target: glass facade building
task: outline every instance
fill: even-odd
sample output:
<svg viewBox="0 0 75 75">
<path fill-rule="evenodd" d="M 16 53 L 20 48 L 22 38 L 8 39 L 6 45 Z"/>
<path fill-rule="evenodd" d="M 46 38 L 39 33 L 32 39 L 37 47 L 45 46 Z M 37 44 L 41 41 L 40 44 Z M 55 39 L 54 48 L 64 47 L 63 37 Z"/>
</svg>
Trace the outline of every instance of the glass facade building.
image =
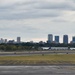
<svg viewBox="0 0 75 75">
<path fill-rule="evenodd" d="M 55 43 L 59 43 L 59 36 L 55 36 Z"/>
<path fill-rule="evenodd" d="M 75 36 L 73 36 L 72 39 L 72 43 L 75 43 Z"/>
<path fill-rule="evenodd" d="M 68 44 L 68 35 L 63 35 L 63 42 L 64 44 Z"/>
</svg>

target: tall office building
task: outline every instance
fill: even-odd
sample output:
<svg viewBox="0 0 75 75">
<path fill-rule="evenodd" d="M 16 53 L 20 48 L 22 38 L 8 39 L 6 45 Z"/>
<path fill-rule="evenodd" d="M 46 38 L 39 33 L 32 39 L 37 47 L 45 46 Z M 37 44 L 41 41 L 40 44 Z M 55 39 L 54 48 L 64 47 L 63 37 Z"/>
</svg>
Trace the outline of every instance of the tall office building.
<svg viewBox="0 0 75 75">
<path fill-rule="evenodd" d="M 21 43 L 21 38 L 19 37 L 17 37 L 17 43 Z"/>
<path fill-rule="evenodd" d="M 52 34 L 48 34 L 48 43 L 52 43 L 53 41 L 53 35 Z"/>
<path fill-rule="evenodd" d="M 4 39 L 2 37 L 0 40 L 0 43 L 4 43 Z"/>
<path fill-rule="evenodd" d="M 68 44 L 68 35 L 63 35 L 63 42 L 64 44 Z"/>
<path fill-rule="evenodd" d="M 75 43 L 75 36 L 73 36 L 72 39 L 72 43 Z"/>
<path fill-rule="evenodd" d="M 7 39 L 5 39 L 5 43 L 7 43 Z"/>
<path fill-rule="evenodd" d="M 59 36 L 55 36 L 55 43 L 59 43 Z"/>
</svg>

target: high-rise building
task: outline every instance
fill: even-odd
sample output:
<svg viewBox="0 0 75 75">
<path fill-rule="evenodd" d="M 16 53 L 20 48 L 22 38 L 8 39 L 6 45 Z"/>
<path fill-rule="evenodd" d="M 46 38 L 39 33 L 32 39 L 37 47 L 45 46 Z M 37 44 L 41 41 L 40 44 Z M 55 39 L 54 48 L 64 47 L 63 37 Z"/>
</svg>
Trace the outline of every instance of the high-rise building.
<svg viewBox="0 0 75 75">
<path fill-rule="evenodd" d="M 59 36 L 55 36 L 55 43 L 59 43 Z"/>
<path fill-rule="evenodd" d="M 5 39 L 5 43 L 7 43 L 7 39 Z"/>
<path fill-rule="evenodd" d="M 2 37 L 0 40 L 0 43 L 4 43 L 4 39 Z"/>
<path fill-rule="evenodd" d="M 21 38 L 19 37 L 17 37 L 17 43 L 21 43 Z"/>
<path fill-rule="evenodd" d="M 68 35 L 63 35 L 63 42 L 64 44 L 68 44 Z"/>
<path fill-rule="evenodd" d="M 72 39 L 72 43 L 75 43 L 75 36 L 73 36 Z"/>
<path fill-rule="evenodd" d="M 53 41 L 53 35 L 52 34 L 48 34 L 48 43 L 52 43 Z"/>
</svg>

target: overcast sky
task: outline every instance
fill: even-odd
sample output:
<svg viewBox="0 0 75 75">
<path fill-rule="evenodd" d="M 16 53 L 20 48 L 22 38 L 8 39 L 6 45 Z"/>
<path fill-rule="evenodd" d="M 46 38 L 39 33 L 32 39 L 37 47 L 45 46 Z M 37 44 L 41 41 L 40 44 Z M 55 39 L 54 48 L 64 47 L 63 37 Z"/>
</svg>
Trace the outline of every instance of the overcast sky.
<svg viewBox="0 0 75 75">
<path fill-rule="evenodd" d="M 16 41 L 16 37 L 19 36 L 22 38 L 22 41 L 38 41 L 42 40 L 43 41 L 47 41 L 47 38 L 48 34 L 58 35 L 60 36 L 60 40 L 62 43 L 62 38 L 64 34 L 68 34 L 69 36 L 70 41 L 72 38 L 72 36 L 75 36 L 75 0 L 0 0 L 0 38 L 15 39 Z"/>
</svg>

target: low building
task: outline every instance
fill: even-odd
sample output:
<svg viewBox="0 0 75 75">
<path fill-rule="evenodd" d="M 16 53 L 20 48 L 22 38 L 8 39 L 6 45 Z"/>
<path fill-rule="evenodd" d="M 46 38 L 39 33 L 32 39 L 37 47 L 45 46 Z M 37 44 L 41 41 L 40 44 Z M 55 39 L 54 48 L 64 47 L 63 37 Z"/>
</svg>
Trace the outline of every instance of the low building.
<svg viewBox="0 0 75 75">
<path fill-rule="evenodd" d="M 8 43 L 13 44 L 16 42 L 13 40 L 9 40 Z"/>
<path fill-rule="evenodd" d="M 51 50 L 68 50 L 68 47 L 51 47 Z"/>
<path fill-rule="evenodd" d="M 43 51 L 44 50 L 49 50 L 49 47 L 41 47 Z"/>
</svg>

